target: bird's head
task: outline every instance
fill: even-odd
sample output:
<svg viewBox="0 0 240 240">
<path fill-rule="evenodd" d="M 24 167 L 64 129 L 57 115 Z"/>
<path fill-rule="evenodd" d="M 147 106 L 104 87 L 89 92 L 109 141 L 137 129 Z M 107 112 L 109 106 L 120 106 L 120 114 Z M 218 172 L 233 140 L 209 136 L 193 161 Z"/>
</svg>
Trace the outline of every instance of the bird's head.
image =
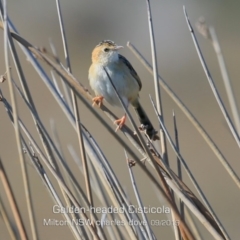
<svg viewBox="0 0 240 240">
<path fill-rule="evenodd" d="M 124 47 L 116 45 L 113 41 L 109 40 L 103 40 L 105 41 L 101 41 L 94 49 L 92 53 L 92 62 L 94 63 L 98 63 L 104 65 L 117 61 L 118 61 L 118 50 Z"/>
</svg>

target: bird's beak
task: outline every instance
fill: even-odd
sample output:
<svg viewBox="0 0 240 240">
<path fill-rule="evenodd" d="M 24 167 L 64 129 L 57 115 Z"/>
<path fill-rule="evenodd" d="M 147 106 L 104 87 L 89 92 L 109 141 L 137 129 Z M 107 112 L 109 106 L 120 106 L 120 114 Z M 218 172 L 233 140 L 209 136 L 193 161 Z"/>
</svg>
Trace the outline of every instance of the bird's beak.
<svg viewBox="0 0 240 240">
<path fill-rule="evenodd" d="M 121 46 L 116 46 L 115 45 L 114 50 L 118 50 L 125 47 Z"/>
</svg>

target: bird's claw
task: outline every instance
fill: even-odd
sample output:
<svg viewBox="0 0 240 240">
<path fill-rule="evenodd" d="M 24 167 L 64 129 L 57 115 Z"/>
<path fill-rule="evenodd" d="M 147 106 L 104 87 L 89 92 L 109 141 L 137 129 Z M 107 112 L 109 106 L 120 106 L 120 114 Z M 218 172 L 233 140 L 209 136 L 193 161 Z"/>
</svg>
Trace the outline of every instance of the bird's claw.
<svg viewBox="0 0 240 240">
<path fill-rule="evenodd" d="M 117 124 L 118 126 L 115 131 L 115 132 L 120 129 L 122 128 L 126 121 L 126 116 L 124 115 L 123 117 L 114 121 L 114 124 Z"/>
<path fill-rule="evenodd" d="M 96 105 L 100 107 L 101 107 L 103 100 L 104 97 L 102 96 L 99 96 L 95 97 L 91 100 L 93 101 L 92 106 L 94 107 Z"/>
</svg>

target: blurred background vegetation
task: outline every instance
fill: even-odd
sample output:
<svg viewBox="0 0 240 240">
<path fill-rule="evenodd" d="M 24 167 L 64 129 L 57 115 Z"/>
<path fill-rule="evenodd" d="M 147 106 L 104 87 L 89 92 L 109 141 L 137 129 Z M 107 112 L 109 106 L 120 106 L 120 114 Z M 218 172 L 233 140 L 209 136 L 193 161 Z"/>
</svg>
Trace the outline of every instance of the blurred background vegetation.
<svg viewBox="0 0 240 240">
<path fill-rule="evenodd" d="M 240 31 L 239 27 L 240 17 L 239 13 L 240 2 L 231 0 L 193 1 L 159 1 L 151 0 L 155 36 L 156 42 L 159 73 L 195 115 L 222 151 L 239 176 L 239 150 L 230 133 L 214 98 L 198 58 L 181 7 L 185 5 L 192 23 L 196 22 L 200 16 L 204 16 L 208 24 L 215 27 L 226 60 L 237 102 L 240 107 L 240 70 L 239 66 L 240 58 Z M 91 63 L 91 52 L 94 46 L 103 39 L 110 39 L 123 46 L 130 40 L 150 62 L 151 57 L 147 16 L 145 1 L 129 0 L 118 1 L 114 0 L 83 0 L 79 1 L 67 0 L 61 2 L 63 16 L 69 48 L 73 73 L 88 89 L 88 69 Z M 238 239 L 240 214 L 239 207 L 240 197 L 236 187 L 212 152 L 186 118 L 168 96 L 162 90 L 162 99 L 165 123 L 171 133 L 173 132 L 172 109 L 176 113 L 179 130 L 179 137 L 181 152 L 213 207 L 232 239 Z M 34 45 L 39 47 L 43 46 L 50 50 L 49 39 L 54 43 L 63 62 L 64 61 L 61 38 L 55 1 L 43 0 L 29 0 L 13 1 L 8 2 L 8 15 L 22 36 Z M 58 107 L 55 101 L 31 66 L 26 60 L 23 67 L 39 113 L 47 129 L 50 129 L 50 119 L 54 119 L 56 124 L 65 153 L 66 158 L 71 158 L 66 145 L 71 144 L 78 149 L 76 135 Z M 110 136 L 85 107 L 80 102 L 79 106 L 82 121 L 88 128 L 100 144 L 130 197 L 134 199 L 131 188 L 124 158 L 123 149 L 118 147 L 114 141 L 109 141 Z M 36 172 L 29 162 L 28 167 L 30 173 L 34 204 L 37 214 L 38 229 L 41 239 L 73 239 L 67 226 L 63 227 L 44 227 L 42 223 L 44 218 L 56 217 L 52 212 L 52 202 Z M 0 154 L 15 193 L 23 187 L 21 177 L 14 131 L 3 106 L 0 105 Z M 158 124 L 148 96 L 150 94 L 154 95 L 153 78 L 141 65 L 126 46 L 120 53 L 128 58 L 138 73 L 142 81 L 143 87 L 140 95 L 142 103 L 157 129 Z M 228 110 L 230 110 L 215 54 L 210 43 L 197 33 L 198 39 L 204 55 L 213 77 Z M 152 192 L 151 184 L 146 182 L 137 166 L 134 170 L 145 205 L 157 206 L 162 204 Z M 21 117 L 36 136 L 36 131 L 28 110 L 21 100 L 17 97 Z M 25 223 L 28 224 L 24 194 L 15 194 Z M 157 236 L 161 233 L 162 239 L 171 239 L 172 231 L 170 227 L 152 227 Z M 0 239 L 10 239 L 1 217 L 0 217 Z M 0 64 L 0 74 L 5 72 L 3 48 L 1 47 Z M 6 98 L 9 99 L 8 87 L 6 83 L 0 86 Z M 174 154 L 170 151 L 170 164 L 176 169 L 175 158 Z M 70 160 L 73 171 L 81 183 L 82 177 L 74 168 L 75 164 Z M 210 234 L 203 230 L 204 239 L 211 239 Z M 0 40 L 0 47 L 3 46 L 3 31 Z M 123 110 L 113 109 L 120 116 Z M 184 181 L 191 187 L 184 173 Z M 156 219 L 156 215 L 149 215 L 149 219 Z M 20 55 L 23 61 L 26 57 L 19 51 Z M 13 70 L 13 78 L 18 79 L 16 74 Z M 160 217 L 166 220 L 166 215 Z"/>
</svg>

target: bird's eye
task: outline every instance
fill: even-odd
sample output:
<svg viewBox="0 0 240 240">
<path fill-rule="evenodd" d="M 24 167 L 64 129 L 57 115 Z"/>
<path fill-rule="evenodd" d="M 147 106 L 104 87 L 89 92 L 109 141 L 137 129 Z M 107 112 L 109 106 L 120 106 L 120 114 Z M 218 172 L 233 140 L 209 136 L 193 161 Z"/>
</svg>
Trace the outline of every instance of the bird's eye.
<svg viewBox="0 0 240 240">
<path fill-rule="evenodd" d="M 105 48 L 104 50 L 105 52 L 109 52 L 110 49 L 109 48 Z"/>
</svg>

